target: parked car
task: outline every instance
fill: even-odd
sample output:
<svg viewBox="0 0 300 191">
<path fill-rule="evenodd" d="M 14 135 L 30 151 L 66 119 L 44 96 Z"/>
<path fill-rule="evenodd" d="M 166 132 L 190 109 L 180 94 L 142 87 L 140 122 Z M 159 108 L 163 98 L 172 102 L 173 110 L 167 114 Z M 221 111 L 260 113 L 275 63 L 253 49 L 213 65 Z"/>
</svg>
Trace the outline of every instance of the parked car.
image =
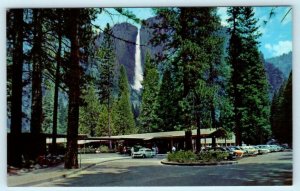
<svg viewBox="0 0 300 191">
<path fill-rule="evenodd" d="M 276 145 L 267 145 L 269 149 L 271 152 L 275 152 L 279 151 L 279 150 Z"/>
<path fill-rule="evenodd" d="M 283 148 L 283 150 L 289 149 L 291 148 L 287 145 L 289 144 L 284 143 L 286 144 L 279 145 Z"/>
<path fill-rule="evenodd" d="M 262 150 L 264 151 L 262 152 L 269 153 L 271 152 L 269 146 L 267 145 L 257 145 L 258 148 Z"/>
<path fill-rule="evenodd" d="M 246 155 L 251 156 L 256 156 L 258 154 L 258 150 L 256 149 L 252 146 L 239 146 L 241 147 L 237 147 L 239 148 L 243 151 L 244 151 Z"/>
<path fill-rule="evenodd" d="M 283 151 L 284 150 L 281 146 L 277 145 L 268 145 L 271 147 L 275 150 L 275 152 Z"/>
<path fill-rule="evenodd" d="M 262 148 L 258 146 L 253 146 L 254 148 L 258 150 L 258 154 L 266 154 L 270 152 L 271 151 L 265 148 Z"/>
<path fill-rule="evenodd" d="M 147 148 L 142 147 L 144 148 L 139 148 L 136 152 L 135 149 L 132 153 L 132 158 L 138 157 L 147 158 L 153 157 L 155 156 L 155 152 L 151 149 Z"/>
<path fill-rule="evenodd" d="M 242 157 L 244 156 L 244 151 L 243 151 L 237 147 L 235 146 L 229 146 L 231 147 L 226 147 L 229 149 L 233 151 L 234 153 L 235 151 L 236 156 L 241 158 Z"/>
</svg>

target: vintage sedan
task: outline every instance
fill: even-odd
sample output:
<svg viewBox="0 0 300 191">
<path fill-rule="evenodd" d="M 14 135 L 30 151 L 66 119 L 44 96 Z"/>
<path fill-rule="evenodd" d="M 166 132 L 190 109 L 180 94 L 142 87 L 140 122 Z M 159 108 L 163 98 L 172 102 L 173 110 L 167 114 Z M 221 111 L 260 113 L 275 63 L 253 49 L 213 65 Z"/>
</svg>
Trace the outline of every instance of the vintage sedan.
<svg viewBox="0 0 300 191">
<path fill-rule="evenodd" d="M 244 153 L 245 152 L 241 150 L 235 146 L 229 146 L 231 147 L 226 147 L 229 149 L 233 151 L 237 157 L 241 157 L 239 158 L 243 157 Z"/>
<path fill-rule="evenodd" d="M 155 152 L 152 150 L 148 148 L 146 148 L 142 147 L 144 148 L 140 148 L 136 151 L 133 151 L 132 154 L 132 158 L 140 157 L 143 158 L 150 158 L 155 156 Z"/>
<path fill-rule="evenodd" d="M 266 148 L 258 146 L 253 146 L 254 148 L 258 150 L 258 154 L 266 154 L 270 152 L 270 150 Z"/>
<path fill-rule="evenodd" d="M 240 148 L 248 154 L 246 155 L 253 156 L 254 156 L 258 154 L 258 150 L 256 149 L 252 146 L 241 146 Z"/>
</svg>

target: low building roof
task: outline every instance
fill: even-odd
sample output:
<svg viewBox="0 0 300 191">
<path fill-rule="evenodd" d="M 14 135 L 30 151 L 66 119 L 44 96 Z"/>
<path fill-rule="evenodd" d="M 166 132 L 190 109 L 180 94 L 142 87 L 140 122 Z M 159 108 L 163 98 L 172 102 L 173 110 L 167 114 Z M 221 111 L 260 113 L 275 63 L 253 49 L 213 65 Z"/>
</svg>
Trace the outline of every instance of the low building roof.
<svg viewBox="0 0 300 191">
<path fill-rule="evenodd" d="M 172 138 L 184 138 L 185 134 L 185 131 L 171 131 L 167 132 L 160 132 L 148 133 L 136 134 L 122 135 L 114 136 L 94 137 L 90 137 L 86 139 L 93 140 L 131 140 L 147 140 L 160 139 L 165 138 L 163 139 Z M 200 129 L 200 132 L 201 138 L 210 137 L 211 134 L 217 131 L 217 129 L 214 129 L 210 128 L 212 129 Z M 195 137 L 196 137 L 197 133 L 197 130 L 195 129 L 196 130 L 192 130 L 192 136 Z"/>
<path fill-rule="evenodd" d="M 138 134 L 120 135 L 116 136 L 90 137 L 82 136 L 78 137 L 78 145 L 83 144 L 108 140 L 142 140 L 146 141 L 148 140 L 163 139 L 180 138 L 184 138 L 185 136 L 185 131 L 171 131 L 167 132 L 162 132 L 146 133 Z M 200 135 L 202 139 L 205 138 L 210 138 L 214 136 L 217 138 L 224 134 L 223 133 L 224 129 L 220 128 L 216 129 L 211 128 L 209 129 L 200 129 Z M 66 143 L 68 139 L 64 138 L 57 138 L 56 142 L 59 143 Z M 197 130 L 195 129 L 193 130 L 192 131 L 192 138 L 196 138 L 197 134 Z M 51 138 L 47 138 L 46 144 L 50 144 L 52 143 L 52 139 Z M 228 141 L 232 139 L 233 140 L 235 139 L 233 138 L 229 139 L 227 139 Z M 202 143 L 205 140 L 201 140 Z M 209 143 L 209 140 L 207 140 L 207 143 Z"/>
</svg>

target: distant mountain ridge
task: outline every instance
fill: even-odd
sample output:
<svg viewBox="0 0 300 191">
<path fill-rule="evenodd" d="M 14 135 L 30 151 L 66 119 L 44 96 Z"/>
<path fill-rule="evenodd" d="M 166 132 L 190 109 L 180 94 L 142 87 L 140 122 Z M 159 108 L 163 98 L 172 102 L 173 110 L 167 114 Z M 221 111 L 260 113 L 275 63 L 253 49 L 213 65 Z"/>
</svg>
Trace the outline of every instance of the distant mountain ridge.
<svg viewBox="0 0 300 191">
<path fill-rule="evenodd" d="M 270 63 L 277 68 L 282 72 L 286 80 L 288 78 L 290 71 L 291 73 L 292 67 L 292 50 L 291 52 L 283 54 L 279 56 L 267 59 L 266 58 L 266 62 Z"/>
<path fill-rule="evenodd" d="M 276 67 L 271 63 L 265 61 L 264 65 L 266 72 L 267 78 L 270 86 L 269 89 L 269 97 L 272 98 L 275 92 L 279 90 L 280 86 L 282 85 L 285 80 L 284 74 Z"/>
</svg>

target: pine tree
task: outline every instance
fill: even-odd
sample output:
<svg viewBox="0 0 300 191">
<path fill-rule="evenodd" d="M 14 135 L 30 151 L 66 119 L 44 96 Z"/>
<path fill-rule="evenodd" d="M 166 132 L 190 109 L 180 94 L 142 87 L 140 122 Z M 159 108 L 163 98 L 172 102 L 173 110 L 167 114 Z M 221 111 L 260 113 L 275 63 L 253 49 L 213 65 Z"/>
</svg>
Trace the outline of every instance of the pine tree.
<svg viewBox="0 0 300 191">
<path fill-rule="evenodd" d="M 179 111 L 178 98 L 175 91 L 175 86 L 170 69 L 166 69 L 163 75 L 161 85 L 160 83 L 159 91 L 157 97 L 157 108 L 155 109 L 155 113 L 157 116 L 157 127 L 156 131 L 168 131 L 181 130 L 181 126 L 178 122 L 178 120 L 173 120 L 175 119 L 179 119 L 180 116 Z"/>
<path fill-rule="evenodd" d="M 149 54 L 146 54 L 145 68 L 144 75 L 143 85 L 142 98 L 141 111 L 139 117 L 139 121 L 141 126 L 141 130 L 139 131 L 146 132 L 151 132 L 156 130 L 157 128 L 156 116 L 155 112 L 157 107 L 157 96 L 159 79 L 159 75 L 157 70 L 155 66 L 151 63 Z"/>
<path fill-rule="evenodd" d="M 98 124 L 99 118 L 98 120 L 101 111 L 99 99 L 97 95 L 96 96 L 96 91 L 93 85 L 90 85 L 82 97 L 82 98 L 84 102 L 84 106 L 81 106 L 80 109 L 79 129 L 79 132 L 83 134 L 88 134 L 93 137 L 94 135 L 95 137 L 96 131 L 95 133 Z"/>
<path fill-rule="evenodd" d="M 116 133 L 119 135 L 129 134 L 132 133 L 136 133 L 137 131 L 135 127 L 135 123 L 133 114 L 131 108 L 130 96 L 129 85 L 126 70 L 124 66 L 122 65 L 120 69 L 119 86 L 119 96 L 116 104 L 113 109 L 114 117 L 114 124 L 116 129 Z"/>
<path fill-rule="evenodd" d="M 71 9 L 67 11 L 67 21 L 70 28 L 70 32 L 69 37 L 71 45 L 70 63 L 68 76 L 71 78 L 68 82 L 69 92 L 68 94 L 69 98 L 68 118 L 67 141 L 67 150 L 65 156 L 65 168 L 68 169 L 74 168 L 78 168 L 77 145 L 77 141 L 79 121 L 79 108 L 80 86 L 80 74 L 79 51 L 79 33 L 78 35 L 79 27 L 79 23 L 80 9 Z"/>
<path fill-rule="evenodd" d="M 283 117 L 282 115 L 283 122 L 281 126 L 282 128 L 282 132 L 280 141 L 284 143 L 288 143 L 292 148 L 293 136 L 293 116 L 292 111 L 293 105 L 292 94 L 293 96 L 292 79 L 292 71 L 289 76 L 285 90 L 283 95 L 284 97 L 282 105 L 282 111 Z"/>
<path fill-rule="evenodd" d="M 291 71 L 288 81 L 281 86 L 278 92 L 274 94 L 272 102 L 271 111 L 271 118 L 270 118 L 273 136 L 281 143 L 288 143 L 291 147 L 292 143 L 292 125 L 293 127 L 292 120 L 292 73 Z"/>
<path fill-rule="evenodd" d="M 228 60 L 232 67 L 232 74 L 231 81 L 232 85 L 231 92 L 234 108 L 235 122 L 236 144 L 239 145 L 244 141 L 249 144 L 256 144 L 261 143 L 268 137 L 270 132 L 269 117 L 268 85 L 265 70 L 257 47 L 258 43 L 257 39 L 260 35 L 258 31 L 257 21 L 254 17 L 253 7 L 234 7 L 228 9 L 231 39 L 228 51 Z"/>
<path fill-rule="evenodd" d="M 228 50 L 228 61 L 232 66 L 231 87 L 230 91 L 230 95 L 232 99 L 234 110 L 234 126 L 233 126 L 236 138 L 236 145 L 241 145 L 242 141 L 241 134 L 241 125 L 240 123 L 241 113 L 239 108 L 241 107 L 241 94 L 238 87 L 241 87 L 240 83 L 243 66 L 239 59 L 240 55 L 239 50 L 242 45 L 241 44 L 241 37 L 240 39 L 238 28 L 240 24 L 239 21 L 241 9 L 240 7 L 229 7 L 227 11 L 227 12 L 229 16 L 228 20 L 227 20 L 230 26 L 229 30 L 230 38 Z"/>
<path fill-rule="evenodd" d="M 109 115 L 108 110 L 106 105 L 100 105 L 100 115 L 98 116 L 99 118 L 97 121 L 98 124 L 97 125 L 95 133 L 96 136 L 107 136 L 116 135 L 118 134 L 116 130 L 115 123 L 114 125 L 115 119 L 115 114 L 113 108 L 115 107 L 114 104 L 113 104 L 111 113 Z M 112 118 L 111 119 L 110 125 L 110 129 L 108 129 L 107 120 L 108 122 L 108 117 Z M 108 133 L 110 132 L 111 134 Z"/>
<path fill-rule="evenodd" d="M 52 133 L 53 125 L 53 105 L 54 105 L 53 101 L 54 93 L 53 95 L 54 86 L 52 82 L 50 81 L 48 81 L 43 84 L 45 86 L 43 100 L 43 114 L 42 112 L 43 117 L 42 130 L 44 133 Z"/>
<path fill-rule="evenodd" d="M 115 84 L 114 78 L 115 62 L 115 58 L 113 46 L 112 35 L 112 31 L 109 25 L 108 24 L 104 31 L 104 34 L 103 41 L 100 48 L 98 52 L 99 60 L 98 70 L 99 72 L 99 80 L 100 81 L 96 82 L 99 89 L 99 94 L 100 102 L 101 104 L 105 104 L 107 106 L 108 114 L 108 119 L 107 123 L 108 127 L 108 135 L 111 136 L 111 130 L 110 126 L 111 120 L 112 101 L 113 95 L 113 91 Z"/>
<path fill-rule="evenodd" d="M 66 26 L 69 30 L 67 32 L 66 36 L 69 38 L 71 47 L 70 48 L 70 58 L 68 66 L 67 80 L 67 85 L 69 89 L 68 94 L 68 98 L 69 102 L 68 107 L 68 117 L 67 140 L 67 150 L 65 156 L 65 168 L 68 169 L 74 168 L 78 168 L 78 155 L 77 157 L 78 149 L 77 141 L 78 137 L 79 117 L 80 91 L 80 87 L 82 78 L 82 68 L 81 66 L 87 63 L 90 45 L 93 35 L 93 26 L 92 22 L 96 17 L 97 11 L 94 9 L 65 9 L 64 16 L 66 19 Z"/>
<path fill-rule="evenodd" d="M 11 136 L 11 143 L 12 147 L 8 151 L 8 160 L 13 166 L 20 167 L 22 162 L 21 157 L 21 151 L 19 145 L 23 143 L 20 142 L 20 135 L 22 131 L 22 94 L 23 82 L 22 78 L 23 72 L 23 65 L 24 59 L 23 50 L 24 32 L 23 9 L 12 9 L 7 11 L 8 26 L 9 24 L 8 31 L 8 41 L 11 41 L 11 45 L 10 52 L 12 59 L 12 71 L 11 69 L 12 74 L 7 76 L 12 78 L 7 80 L 11 82 L 11 124 L 10 128 Z"/>
<path fill-rule="evenodd" d="M 43 35 L 42 26 L 43 18 L 44 18 L 43 14 L 43 10 L 39 9 L 33 9 L 33 19 L 32 23 L 33 27 L 33 38 L 32 55 L 32 89 L 32 93 L 31 116 L 31 133 L 36 134 L 35 137 L 36 136 L 41 132 L 42 120 L 42 74 L 43 68 L 42 55 L 43 57 L 42 49 Z"/>
<path fill-rule="evenodd" d="M 197 127 L 198 131 L 197 140 L 197 148 L 200 149 L 200 135 L 201 121 L 207 120 L 207 115 L 209 103 L 209 98 L 215 94 L 215 88 L 208 85 L 208 81 L 207 74 L 210 67 L 214 60 L 212 53 L 216 44 L 222 44 L 216 34 L 220 27 L 220 23 L 215 8 L 203 7 L 205 8 L 166 8 L 155 10 L 161 19 L 162 24 L 155 26 L 155 39 L 151 40 L 155 44 L 162 43 L 166 44 L 164 52 L 164 55 L 171 55 L 168 57 L 161 57 L 165 61 L 167 60 L 171 65 L 174 76 L 174 80 L 176 89 L 176 93 L 179 97 L 178 104 L 181 110 L 181 116 L 177 119 L 184 130 L 185 129 L 190 130 Z M 186 140 L 192 140 L 190 138 Z"/>
<path fill-rule="evenodd" d="M 54 27 L 53 27 L 56 32 L 58 40 L 58 46 L 57 51 L 55 57 L 56 61 L 55 76 L 54 98 L 53 113 L 53 117 L 52 136 L 52 145 L 53 153 L 56 153 L 56 149 L 57 145 L 56 144 L 56 139 L 58 127 L 58 113 L 59 91 L 59 87 L 61 83 L 61 68 L 63 59 L 62 56 L 62 52 L 63 44 L 62 46 L 63 38 L 63 18 L 63 13 L 61 9 L 57 9 L 54 13 L 55 20 L 58 22 L 54 22 Z"/>
</svg>

